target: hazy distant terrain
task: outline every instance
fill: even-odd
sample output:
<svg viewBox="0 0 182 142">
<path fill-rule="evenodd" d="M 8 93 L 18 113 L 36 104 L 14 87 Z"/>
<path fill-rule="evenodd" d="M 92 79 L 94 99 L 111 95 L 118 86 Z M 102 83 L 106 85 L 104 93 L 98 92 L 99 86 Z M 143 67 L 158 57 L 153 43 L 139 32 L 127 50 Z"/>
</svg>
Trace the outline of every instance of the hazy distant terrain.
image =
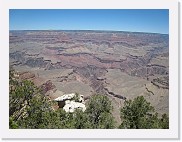
<svg viewBox="0 0 182 142">
<path fill-rule="evenodd" d="M 55 85 L 58 91 L 48 94 L 52 97 L 60 96 L 65 93 L 69 93 L 76 92 L 85 96 L 88 97 L 96 93 L 107 95 L 112 100 L 112 104 L 115 108 L 113 113 L 117 121 L 119 121 L 119 108 L 122 106 L 125 99 L 132 99 L 138 96 L 143 95 L 155 108 L 159 114 L 166 113 L 168 114 L 169 108 L 169 35 L 163 34 L 142 33 L 102 31 L 10 31 L 9 43 L 10 47 L 9 55 L 10 59 L 10 64 L 13 65 L 16 70 L 20 72 L 28 71 L 35 74 L 34 82 L 39 85 L 49 80 Z"/>
</svg>

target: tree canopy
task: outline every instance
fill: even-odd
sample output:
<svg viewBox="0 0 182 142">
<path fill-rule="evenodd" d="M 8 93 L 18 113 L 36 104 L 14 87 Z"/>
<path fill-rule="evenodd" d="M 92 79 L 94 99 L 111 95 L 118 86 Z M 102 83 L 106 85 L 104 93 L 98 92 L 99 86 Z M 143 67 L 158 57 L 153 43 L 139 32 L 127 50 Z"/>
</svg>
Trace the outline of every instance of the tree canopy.
<svg viewBox="0 0 182 142">
<path fill-rule="evenodd" d="M 110 129 L 115 127 L 115 123 L 114 118 L 111 113 L 111 112 L 113 108 L 110 101 L 107 96 L 101 95 L 95 95 L 91 97 L 88 103 L 88 106 L 86 110 L 86 114 L 88 115 L 89 121 L 92 125 L 92 128 L 98 128 L 103 129 L 105 128 Z"/>
<path fill-rule="evenodd" d="M 119 127 L 119 128 L 130 129 L 165 129 L 169 128 L 169 119 L 165 113 L 164 115 L 163 113 L 162 118 L 159 118 L 157 113 L 155 113 L 154 107 L 152 107 L 150 103 L 145 100 L 143 96 L 139 96 L 133 100 L 127 100 L 124 102 L 124 106 L 125 107 L 121 108 L 121 115 L 120 113 L 121 118 L 123 121 Z"/>
</svg>

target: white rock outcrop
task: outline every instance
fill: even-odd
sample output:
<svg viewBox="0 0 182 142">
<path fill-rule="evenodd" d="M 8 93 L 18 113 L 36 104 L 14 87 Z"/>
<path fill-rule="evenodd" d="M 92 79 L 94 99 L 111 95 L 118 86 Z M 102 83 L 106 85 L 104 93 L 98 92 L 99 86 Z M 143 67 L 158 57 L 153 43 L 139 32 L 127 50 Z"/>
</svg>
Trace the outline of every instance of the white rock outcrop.
<svg viewBox="0 0 182 142">
<path fill-rule="evenodd" d="M 72 94 L 66 94 L 59 97 L 54 100 L 56 101 L 61 101 L 70 100 L 74 98 L 75 97 L 75 93 L 70 93 Z"/>
<path fill-rule="evenodd" d="M 63 107 L 63 109 L 67 112 L 73 112 L 77 109 L 80 109 L 84 112 L 86 109 L 86 107 L 84 103 L 83 95 L 78 95 L 78 96 L 74 93 L 70 93 L 72 94 L 66 94 L 59 97 L 55 99 L 54 100 L 58 102 L 64 102 L 65 104 Z M 74 97 L 79 97 L 78 100 L 73 100 L 76 98 Z"/>
<path fill-rule="evenodd" d="M 77 109 L 80 109 L 84 112 L 86 109 L 85 105 L 81 103 L 72 101 L 68 102 L 66 102 L 65 106 L 62 108 L 67 112 L 74 112 L 76 108 Z"/>
</svg>

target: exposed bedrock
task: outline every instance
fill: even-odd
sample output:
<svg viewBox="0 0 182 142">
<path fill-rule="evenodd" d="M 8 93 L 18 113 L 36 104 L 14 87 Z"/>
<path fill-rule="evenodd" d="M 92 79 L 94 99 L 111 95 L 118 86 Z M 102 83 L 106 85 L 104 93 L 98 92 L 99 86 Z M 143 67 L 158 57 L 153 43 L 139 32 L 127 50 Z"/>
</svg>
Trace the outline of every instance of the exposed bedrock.
<svg viewBox="0 0 182 142">
<path fill-rule="evenodd" d="M 17 51 L 13 53 L 11 53 L 9 54 L 10 58 L 15 59 L 13 60 L 17 60 L 15 61 L 20 63 L 18 64 L 26 65 L 30 67 L 38 67 L 48 69 L 52 69 L 54 68 L 51 62 L 51 60 L 44 60 L 44 58 L 42 57 L 32 57 L 32 55 L 28 56 L 30 55 L 26 56 L 28 55 L 24 52 L 21 52 Z"/>
<path fill-rule="evenodd" d="M 143 67 L 133 70 L 132 70 L 130 75 L 133 76 L 143 77 L 152 76 L 155 74 L 162 75 L 168 75 L 168 72 L 166 68 L 164 67 L 157 66 L 153 66 L 151 67 Z"/>
<path fill-rule="evenodd" d="M 112 96 L 120 99 L 124 100 L 128 99 L 126 97 L 122 95 L 116 94 L 114 92 L 110 91 L 106 88 L 103 89 L 107 92 L 105 93 L 107 93 Z"/>
<path fill-rule="evenodd" d="M 21 72 L 17 74 L 19 74 L 19 78 L 22 80 L 28 80 L 26 79 L 31 80 L 35 78 L 35 74 L 27 71 L 25 72 Z"/>
<path fill-rule="evenodd" d="M 25 53 L 19 51 L 15 51 L 17 52 L 9 53 L 9 57 L 23 63 L 25 59 L 24 56 Z"/>
<path fill-rule="evenodd" d="M 40 86 L 41 92 L 41 93 L 46 95 L 47 92 L 51 90 L 56 91 L 56 86 L 50 81 L 52 80 L 49 80 L 47 81 Z"/>
<path fill-rule="evenodd" d="M 155 74 L 162 75 L 166 75 L 168 74 L 168 70 L 169 69 L 164 66 L 155 64 L 151 65 L 147 65 L 150 61 L 155 55 L 150 55 L 142 57 L 134 57 L 130 55 L 124 60 L 118 61 L 116 61 L 112 59 L 103 59 L 99 58 L 92 54 L 85 53 L 69 54 L 63 54 L 57 55 L 60 61 L 56 63 L 52 63 L 51 60 L 46 60 L 45 61 L 43 57 L 36 57 L 28 56 L 26 53 L 22 52 L 13 52 L 15 53 L 10 53 L 10 58 L 14 59 L 14 60 L 18 61 L 18 64 L 26 65 L 30 67 L 38 67 L 46 69 L 44 70 L 58 69 L 63 67 L 66 68 L 70 68 L 74 69 L 75 68 L 79 69 L 83 68 L 87 72 L 84 74 L 88 74 L 86 68 L 90 67 L 90 71 L 97 68 L 100 69 L 120 69 L 121 71 L 133 76 L 144 77 L 148 76 L 152 76 Z"/>
<path fill-rule="evenodd" d="M 163 77 L 159 77 L 152 80 L 151 82 L 153 85 L 158 87 L 159 88 L 165 89 L 169 89 L 169 76 L 165 76 Z"/>
<path fill-rule="evenodd" d="M 127 98 L 121 95 L 113 93 L 115 92 L 109 91 L 106 87 L 105 89 L 106 83 L 104 79 L 100 79 L 99 77 L 104 75 L 107 71 L 107 70 L 100 68 L 98 68 L 94 66 L 88 66 L 84 68 L 78 68 L 74 70 L 74 73 L 78 74 L 80 77 L 86 80 L 96 93 L 104 94 L 105 95 L 109 95 L 113 97 L 117 97 L 117 98 L 125 100 Z"/>
<path fill-rule="evenodd" d="M 81 77 L 83 82 L 88 82 L 89 84 L 93 89 L 96 93 L 103 93 L 105 94 L 103 90 L 104 86 L 103 82 L 96 79 L 100 76 L 101 76 L 106 73 L 106 70 L 101 68 L 97 68 L 96 66 L 86 66 L 88 67 L 75 68 L 73 72 L 77 74 Z"/>
</svg>

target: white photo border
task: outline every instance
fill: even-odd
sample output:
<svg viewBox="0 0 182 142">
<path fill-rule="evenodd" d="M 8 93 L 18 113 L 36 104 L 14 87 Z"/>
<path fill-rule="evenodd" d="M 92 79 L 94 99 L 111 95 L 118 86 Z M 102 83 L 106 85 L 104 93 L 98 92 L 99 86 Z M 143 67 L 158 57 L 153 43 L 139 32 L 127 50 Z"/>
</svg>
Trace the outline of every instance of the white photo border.
<svg viewBox="0 0 182 142">
<path fill-rule="evenodd" d="M 78 139 L 82 138 L 87 139 L 91 138 L 98 139 L 179 139 L 179 85 L 178 58 L 178 0 L 113 0 L 60 0 L 62 1 L 54 0 L 42 0 L 32 1 L 18 0 L 14 1 L 10 0 L 1 0 L 0 5 L 0 15 L 1 19 L 0 26 L 0 37 L 1 41 L 0 56 L 1 60 L 0 61 L 0 80 L 0 97 L 1 129 L 1 136 L 3 139 L 18 138 L 41 138 L 46 139 L 53 138 L 60 139 L 58 138 L 67 139 Z M 95 129 L 83 129 L 79 130 L 71 129 L 9 129 L 9 68 L 9 9 L 169 9 L 169 89 L 169 129 L 111 129 L 107 130 Z"/>
</svg>

